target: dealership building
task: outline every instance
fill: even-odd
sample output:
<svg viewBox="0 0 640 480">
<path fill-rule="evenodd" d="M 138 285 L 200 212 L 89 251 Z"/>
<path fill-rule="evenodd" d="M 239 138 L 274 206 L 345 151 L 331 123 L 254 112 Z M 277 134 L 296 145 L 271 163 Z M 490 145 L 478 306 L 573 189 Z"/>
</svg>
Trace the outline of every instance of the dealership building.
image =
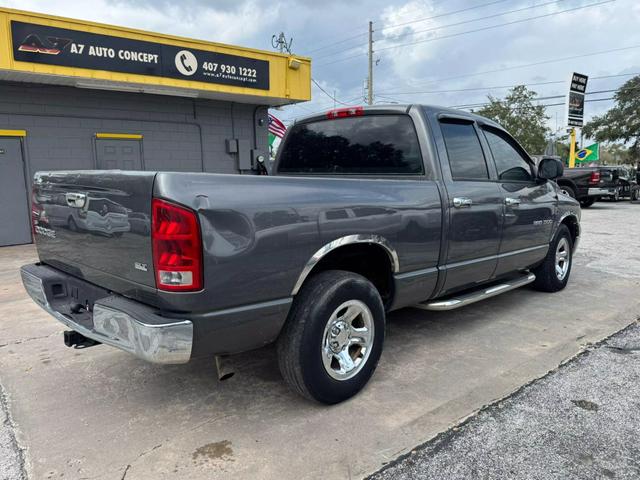
<svg viewBox="0 0 640 480">
<path fill-rule="evenodd" d="M 0 45 L 0 223 L 0 245 L 31 243 L 29 195 L 33 174 L 40 170 L 101 169 L 184 171 L 255 174 L 260 169 L 260 161 L 268 157 L 268 108 L 309 100 L 311 93 L 310 60 L 306 58 L 21 11 L 0 8 L 0 32 L 4 40 Z"/>
</svg>

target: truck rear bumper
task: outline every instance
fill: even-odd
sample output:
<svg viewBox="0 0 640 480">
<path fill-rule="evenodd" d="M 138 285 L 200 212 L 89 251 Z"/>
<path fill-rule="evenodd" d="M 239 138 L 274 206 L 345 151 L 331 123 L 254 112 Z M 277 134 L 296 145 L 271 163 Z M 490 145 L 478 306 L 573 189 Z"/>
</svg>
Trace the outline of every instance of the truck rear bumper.
<svg viewBox="0 0 640 480">
<path fill-rule="evenodd" d="M 602 187 L 592 187 L 588 189 L 588 196 L 614 196 L 615 194 L 615 187 L 604 188 Z"/>
<path fill-rule="evenodd" d="M 193 341 L 193 324 L 190 320 L 169 318 L 158 315 L 154 309 L 108 292 L 45 265 L 26 265 L 21 268 L 21 276 L 26 291 L 37 304 L 59 321 L 71 329 L 90 339 L 124 350 L 150 362 L 165 364 L 187 363 L 191 357 Z M 88 302 L 87 296 L 91 298 L 92 307 L 87 310 L 76 308 Z M 78 284 L 86 284 L 86 288 L 79 293 Z"/>
</svg>

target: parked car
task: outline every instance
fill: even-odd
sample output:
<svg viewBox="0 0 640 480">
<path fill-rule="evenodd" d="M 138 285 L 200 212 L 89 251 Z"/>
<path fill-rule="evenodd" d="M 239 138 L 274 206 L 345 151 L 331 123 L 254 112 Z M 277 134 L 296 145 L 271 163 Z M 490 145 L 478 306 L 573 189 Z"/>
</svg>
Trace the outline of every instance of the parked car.
<svg viewBox="0 0 640 480">
<path fill-rule="evenodd" d="M 131 232 L 102 242 L 99 249 L 73 231 L 62 240 L 53 227 L 37 223 L 36 242 L 40 263 L 21 267 L 25 289 L 38 304 L 71 329 L 65 336 L 67 346 L 85 347 L 103 342 L 156 363 L 184 363 L 195 357 L 228 355 L 276 342 L 279 367 L 286 382 L 303 396 L 330 404 L 345 400 L 358 392 L 371 378 L 382 352 L 387 312 L 412 305 L 433 312 L 458 308 L 528 284 L 550 293 L 566 287 L 580 234 L 579 202 L 563 194 L 553 180 L 562 174 L 563 165 L 553 158 L 544 159 L 536 166 L 521 146 L 497 123 L 466 112 L 421 105 L 344 108 L 305 118 L 292 125 L 281 145 L 272 176 L 153 172 L 40 172 L 35 175 L 35 205 L 43 192 L 80 195 L 99 185 L 104 198 L 112 198 L 128 210 L 151 218 L 151 233 Z"/>
<path fill-rule="evenodd" d="M 565 169 L 563 175 L 556 180 L 557 184 L 561 187 L 561 192 L 565 195 L 578 200 L 582 208 L 587 208 L 591 206 L 599 199 L 604 198 L 616 200 L 620 199 L 620 188 L 614 175 L 614 170 L 610 167 L 577 167 Z"/>
<path fill-rule="evenodd" d="M 614 176 L 619 193 L 618 199 L 631 197 L 631 188 L 633 183 L 635 183 L 632 175 L 629 169 L 623 166 L 619 166 L 617 167 L 612 167 L 612 171 Z"/>
<path fill-rule="evenodd" d="M 630 196 L 631 202 L 636 202 L 640 201 L 640 168 L 636 167 L 631 175 L 631 179 L 632 177 L 630 189 L 631 191 Z"/>
</svg>

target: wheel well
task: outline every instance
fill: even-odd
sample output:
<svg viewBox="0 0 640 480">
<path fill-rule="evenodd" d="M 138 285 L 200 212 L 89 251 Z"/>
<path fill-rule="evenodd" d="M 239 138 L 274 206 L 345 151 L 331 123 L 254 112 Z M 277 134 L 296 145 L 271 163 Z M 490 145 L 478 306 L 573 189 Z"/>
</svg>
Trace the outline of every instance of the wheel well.
<svg viewBox="0 0 640 480">
<path fill-rule="evenodd" d="M 328 270 L 340 270 L 349 271 L 364 276 L 374 285 L 380 294 L 385 308 L 392 304 L 394 283 L 392 273 L 392 265 L 388 252 L 382 247 L 372 243 L 360 243 L 358 244 L 346 245 L 333 250 L 323 257 L 313 268 L 305 280 L 320 272 Z"/>
<path fill-rule="evenodd" d="M 577 191 L 575 183 L 573 181 L 566 179 L 559 179 L 558 178 L 557 183 L 559 186 L 568 186 L 572 188 L 577 194 Z"/>
<path fill-rule="evenodd" d="M 574 216 L 567 216 L 561 223 L 567 226 L 570 232 L 572 240 L 572 244 L 575 245 L 576 239 L 580 234 L 580 228 L 579 224 L 577 220 Z"/>
</svg>

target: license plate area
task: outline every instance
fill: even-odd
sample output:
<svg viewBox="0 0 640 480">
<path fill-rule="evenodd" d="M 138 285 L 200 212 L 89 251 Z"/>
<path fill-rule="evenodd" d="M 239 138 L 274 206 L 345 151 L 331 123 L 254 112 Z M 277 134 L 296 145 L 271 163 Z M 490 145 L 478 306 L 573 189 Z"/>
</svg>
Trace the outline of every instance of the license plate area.
<svg viewBox="0 0 640 480">
<path fill-rule="evenodd" d="M 43 292 L 51 308 L 85 327 L 89 328 L 93 326 L 92 315 L 94 302 L 102 298 L 109 296 L 110 292 L 73 276 L 44 265 L 33 265 L 28 268 L 41 280 Z"/>
</svg>

